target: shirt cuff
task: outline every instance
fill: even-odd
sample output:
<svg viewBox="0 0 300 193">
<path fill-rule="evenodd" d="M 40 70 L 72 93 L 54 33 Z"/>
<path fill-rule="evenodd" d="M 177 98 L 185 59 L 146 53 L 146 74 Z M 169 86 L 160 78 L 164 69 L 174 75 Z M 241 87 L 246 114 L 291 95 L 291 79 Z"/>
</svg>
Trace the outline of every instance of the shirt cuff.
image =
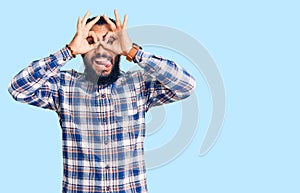
<svg viewBox="0 0 300 193">
<path fill-rule="evenodd" d="M 163 60 L 163 58 L 159 57 L 156 56 L 148 52 L 142 51 L 143 50 L 138 50 L 133 60 L 136 63 L 141 67 L 145 69 L 148 72 L 152 72 L 159 71 L 160 69 L 160 64 Z"/>
<path fill-rule="evenodd" d="M 133 59 L 133 62 L 136 63 L 140 63 L 142 61 L 143 55 L 144 52 L 142 50 L 138 50 L 136 53 L 136 54 Z"/>
<path fill-rule="evenodd" d="M 65 47 L 62 48 L 62 49 L 53 54 L 53 56 L 54 56 L 56 60 L 58 65 L 61 66 L 63 66 L 65 63 L 73 58 L 70 51 Z"/>
</svg>

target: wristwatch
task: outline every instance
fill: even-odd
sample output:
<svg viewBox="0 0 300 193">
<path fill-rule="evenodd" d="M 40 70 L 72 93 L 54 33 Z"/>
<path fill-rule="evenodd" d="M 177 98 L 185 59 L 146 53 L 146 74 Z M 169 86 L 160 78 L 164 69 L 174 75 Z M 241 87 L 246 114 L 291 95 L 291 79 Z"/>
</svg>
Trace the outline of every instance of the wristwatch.
<svg viewBox="0 0 300 193">
<path fill-rule="evenodd" d="M 136 54 L 139 50 L 142 50 L 142 47 L 137 44 L 133 43 L 132 46 L 132 47 L 128 53 L 126 57 L 126 59 L 130 62 L 132 62 Z"/>
</svg>

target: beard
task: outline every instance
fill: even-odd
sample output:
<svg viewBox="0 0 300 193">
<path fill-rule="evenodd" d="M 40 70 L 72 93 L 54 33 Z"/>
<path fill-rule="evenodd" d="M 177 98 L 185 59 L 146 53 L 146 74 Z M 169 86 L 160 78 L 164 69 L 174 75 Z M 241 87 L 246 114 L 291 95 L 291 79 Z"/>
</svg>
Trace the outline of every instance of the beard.
<svg viewBox="0 0 300 193">
<path fill-rule="evenodd" d="M 98 75 L 92 67 L 92 65 L 89 65 L 85 60 L 83 55 L 83 58 L 85 67 L 84 72 L 86 80 L 98 85 L 107 85 L 111 84 L 116 81 L 119 77 L 121 73 L 120 66 L 120 60 L 121 56 L 119 55 L 117 55 L 114 60 L 114 63 L 111 71 L 110 74 L 106 75 L 107 76 Z"/>
</svg>

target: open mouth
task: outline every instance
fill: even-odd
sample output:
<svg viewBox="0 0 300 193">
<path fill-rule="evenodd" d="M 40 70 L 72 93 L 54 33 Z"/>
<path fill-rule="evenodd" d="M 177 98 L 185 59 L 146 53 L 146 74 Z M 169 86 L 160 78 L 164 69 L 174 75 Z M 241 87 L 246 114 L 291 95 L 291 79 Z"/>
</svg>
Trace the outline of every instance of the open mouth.
<svg viewBox="0 0 300 193">
<path fill-rule="evenodd" d="M 98 57 L 100 58 L 95 58 L 94 61 L 94 63 L 98 65 L 102 65 L 107 68 L 111 67 L 112 65 L 112 61 L 109 59 L 105 57 Z"/>
</svg>

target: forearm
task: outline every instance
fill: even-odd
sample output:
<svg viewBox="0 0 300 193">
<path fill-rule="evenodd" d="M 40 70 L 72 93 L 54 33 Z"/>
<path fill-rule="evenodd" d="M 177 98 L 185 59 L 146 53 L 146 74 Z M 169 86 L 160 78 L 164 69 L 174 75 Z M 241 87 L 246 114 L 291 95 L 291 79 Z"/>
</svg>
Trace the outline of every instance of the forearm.
<svg viewBox="0 0 300 193">
<path fill-rule="evenodd" d="M 138 51 L 134 59 L 134 62 L 144 69 L 146 73 L 153 77 L 168 89 L 174 92 L 177 98 L 182 99 L 190 96 L 196 85 L 194 77 L 186 70 L 177 64 L 173 61 L 159 57 L 149 53 L 141 51 Z"/>
<path fill-rule="evenodd" d="M 55 76 L 59 76 L 59 71 L 60 67 L 64 65 L 66 62 L 72 58 L 69 51 L 65 48 L 64 48 L 53 54 L 48 57 L 32 62 L 28 67 L 24 69 L 15 76 L 10 83 L 8 87 L 8 90 L 13 97 L 15 99 L 19 101 L 24 102 L 22 101 L 29 97 L 33 97 L 35 93 L 41 86 L 45 84 L 49 78 Z"/>
</svg>

